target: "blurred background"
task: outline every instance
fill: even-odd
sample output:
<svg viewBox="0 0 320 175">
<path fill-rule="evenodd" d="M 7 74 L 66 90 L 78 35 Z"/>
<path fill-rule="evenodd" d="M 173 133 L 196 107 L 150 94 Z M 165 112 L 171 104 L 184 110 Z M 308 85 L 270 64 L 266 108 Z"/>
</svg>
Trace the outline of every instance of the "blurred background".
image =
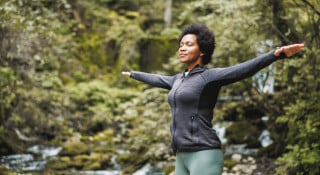
<svg viewBox="0 0 320 175">
<path fill-rule="evenodd" d="M 224 175 L 241 174 L 311 174 L 320 174 L 320 102 L 320 66 L 320 0 L 314 0 L 165 0 L 0 0 L 0 174 L 107 174 L 162 175 L 173 174 L 175 157 L 170 148 L 170 136 L 169 129 L 170 111 L 167 102 L 167 91 L 142 84 L 121 75 L 121 71 L 134 70 L 171 75 L 184 71 L 184 66 L 178 60 L 176 52 L 178 48 L 177 39 L 184 26 L 193 23 L 204 23 L 215 32 L 217 46 L 212 61 L 207 67 L 225 67 L 248 60 L 273 49 L 278 46 L 296 43 L 305 43 L 304 53 L 292 58 L 276 62 L 252 77 L 225 87 L 221 91 L 214 113 L 213 125 L 222 141 L 225 156 Z"/>
</svg>

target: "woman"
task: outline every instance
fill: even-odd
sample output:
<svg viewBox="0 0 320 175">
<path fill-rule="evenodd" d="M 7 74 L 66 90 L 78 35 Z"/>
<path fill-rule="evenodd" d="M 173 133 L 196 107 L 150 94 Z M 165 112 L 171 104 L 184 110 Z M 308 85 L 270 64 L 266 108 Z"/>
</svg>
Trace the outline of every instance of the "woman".
<svg viewBox="0 0 320 175">
<path fill-rule="evenodd" d="M 172 116 L 170 125 L 171 137 L 171 147 L 176 154 L 175 171 L 175 175 L 221 175 L 223 166 L 223 154 L 221 150 L 221 144 L 216 132 L 212 128 L 213 109 L 216 103 L 219 91 L 222 86 L 238 81 L 251 76 L 261 69 L 282 58 L 289 57 L 301 51 L 304 46 L 303 44 L 297 44 L 285 46 L 269 52 L 258 57 L 237 65 L 225 68 L 215 68 L 209 69 L 203 66 L 210 62 L 215 46 L 215 39 L 213 34 L 205 25 L 199 24 L 191 24 L 183 30 L 179 38 L 179 58 L 180 62 L 185 63 L 187 68 L 184 72 L 173 76 L 165 76 L 134 71 L 128 72 L 122 72 L 122 74 L 156 87 L 164 88 L 170 90 L 168 99 L 171 109 Z"/>
</svg>

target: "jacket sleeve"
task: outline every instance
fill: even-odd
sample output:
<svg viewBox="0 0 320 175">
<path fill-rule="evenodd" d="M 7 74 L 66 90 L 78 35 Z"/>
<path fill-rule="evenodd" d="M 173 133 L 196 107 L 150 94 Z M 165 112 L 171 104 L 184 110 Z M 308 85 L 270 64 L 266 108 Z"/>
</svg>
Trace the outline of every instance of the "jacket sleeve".
<svg viewBox="0 0 320 175">
<path fill-rule="evenodd" d="M 261 55 L 255 58 L 239 64 L 229 67 L 223 68 L 209 69 L 207 77 L 210 79 L 207 81 L 214 81 L 218 82 L 221 86 L 233 83 L 240 80 L 244 79 L 253 75 L 260 70 L 266 67 L 277 60 L 282 58 L 286 56 L 282 54 L 283 55 L 277 56 L 279 57 L 274 56 L 274 50 L 267 53 Z"/>
<path fill-rule="evenodd" d="M 145 83 L 153 86 L 170 90 L 171 89 L 175 79 L 175 76 L 165 76 L 157 74 L 145 73 L 143 72 L 131 71 L 131 73 L 130 77 L 134 79 Z"/>
</svg>

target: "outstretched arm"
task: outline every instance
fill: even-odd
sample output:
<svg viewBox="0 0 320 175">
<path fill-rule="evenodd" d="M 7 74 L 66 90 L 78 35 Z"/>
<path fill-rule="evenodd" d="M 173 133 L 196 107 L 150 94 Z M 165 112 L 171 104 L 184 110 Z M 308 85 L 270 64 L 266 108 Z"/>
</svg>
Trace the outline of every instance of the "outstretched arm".
<svg viewBox="0 0 320 175">
<path fill-rule="evenodd" d="M 284 58 L 290 57 L 297 53 L 301 52 L 304 46 L 303 44 L 294 44 L 292 45 L 284 46 L 277 49 L 261 55 L 256 58 L 250 60 L 230 67 L 222 68 L 212 69 L 208 72 L 210 79 L 209 81 L 215 81 L 219 83 L 221 85 L 226 85 L 243 79 L 251 76 L 260 70 L 266 67 L 275 61 Z"/>
<path fill-rule="evenodd" d="M 122 74 L 126 76 L 130 76 L 132 78 L 140 81 L 153 86 L 167 89 L 171 89 L 173 83 L 175 79 L 175 76 L 166 76 L 155 74 L 140 72 L 134 71 L 130 71 L 132 72 L 122 72 Z"/>
</svg>

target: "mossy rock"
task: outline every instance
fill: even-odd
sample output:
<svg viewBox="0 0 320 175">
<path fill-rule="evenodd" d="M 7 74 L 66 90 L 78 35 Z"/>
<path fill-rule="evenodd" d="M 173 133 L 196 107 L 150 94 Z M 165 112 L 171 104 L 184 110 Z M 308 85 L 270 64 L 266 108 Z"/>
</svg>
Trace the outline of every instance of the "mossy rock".
<svg viewBox="0 0 320 175">
<path fill-rule="evenodd" d="M 89 156 L 90 155 L 79 155 L 72 158 L 72 163 L 70 164 L 70 168 L 76 169 L 79 170 L 96 170 L 110 168 L 108 167 L 112 166 L 112 163 L 110 159 L 111 156 L 106 154 L 103 154 L 93 153 Z"/>
<path fill-rule="evenodd" d="M 90 139 L 90 142 L 88 142 L 88 146 L 90 149 L 91 155 L 92 153 L 101 154 L 116 154 L 115 151 L 116 150 L 115 146 L 114 141 L 113 142 L 114 137 L 113 135 L 109 135 L 104 132 L 100 132 L 102 133 L 96 135 Z M 111 131 L 112 133 L 114 132 L 112 131 Z M 98 135 L 100 136 L 97 136 Z"/>
<path fill-rule="evenodd" d="M 140 168 L 142 167 L 148 162 L 147 157 L 143 156 L 140 155 L 142 154 L 122 154 L 117 156 L 117 161 L 123 168 L 122 167 L 122 172 L 124 175 L 131 174 L 136 171 Z"/>
<path fill-rule="evenodd" d="M 134 157 L 130 154 L 121 154 L 116 157 L 116 161 L 120 164 L 126 164 L 131 162 L 134 161 Z"/>
<path fill-rule="evenodd" d="M 224 159 L 224 167 L 229 168 L 227 169 L 231 169 L 238 164 L 236 163 L 238 162 L 234 162 L 236 161 L 226 159 L 225 161 Z"/>
<path fill-rule="evenodd" d="M 111 145 L 111 146 L 107 144 L 104 142 L 98 142 L 100 143 L 95 143 L 95 145 L 93 149 L 92 150 L 97 153 L 105 154 L 106 153 L 115 154 L 115 147 Z"/>
<path fill-rule="evenodd" d="M 47 169 L 59 170 L 63 170 L 67 169 L 71 166 L 71 162 L 72 163 L 70 158 L 68 157 L 59 157 L 61 158 L 57 158 L 51 159 L 49 160 L 46 166 Z"/>
<path fill-rule="evenodd" d="M 71 142 L 69 143 L 68 143 L 64 145 L 62 151 L 58 154 L 61 156 L 74 156 L 84 154 L 89 154 L 89 149 L 87 145 L 85 143 L 81 142 Z"/>
<path fill-rule="evenodd" d="M 108 167 L 113 166 L 113 162 L 112 164 L 111 159 L 112 155 L 107 154 L 93 153 L 91 156 L 91 158 L 92 160 L 97 162 L 103 167 Z"/>
<path fill-rule="evenodd" d="M 87 162 L 92 162 L 89 160 L 91 160 L 90 156 L 86 155 L 77 155 L 79 156 L 75 156 L 72 160 L 74 161 L 72 161 L 72 165 L 70 165 L 76 169 L 80 170 L 84 168 L 83 167 L 87 164 L 89 163 Z"/>
<path fill-rule="evenodd" d="M 84 166 L 82 170 L 99 170 L 103 169 L 103 168 L 99 162 L 92 162 L 94 163 L 90 163 Z"/>
</svg>

